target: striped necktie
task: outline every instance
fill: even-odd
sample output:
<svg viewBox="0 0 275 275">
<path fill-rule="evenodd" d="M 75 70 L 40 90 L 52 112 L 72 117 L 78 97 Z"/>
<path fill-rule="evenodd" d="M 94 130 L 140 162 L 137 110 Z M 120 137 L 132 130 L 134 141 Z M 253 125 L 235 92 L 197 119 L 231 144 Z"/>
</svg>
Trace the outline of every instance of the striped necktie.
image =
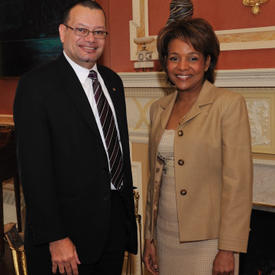
<svg viewBox="0 0 275 275">
<path fill-rule="evenodd" d="M 118 135 L 113 114 L 108 102 L 104 94 L 101 86 L 98 80 L 96 71 L 91 70 L 88 77 L 92 79 L 93 83 L 93 87 L 94 95 L 97 106 L 99 116 L 104 135 L 105 140 L 110 163 L 110 167 L 111 181 L 117 190 L 121 190 L 123 183 L 123 159 L 121 150 L 118 138 Z"/>
</svg>

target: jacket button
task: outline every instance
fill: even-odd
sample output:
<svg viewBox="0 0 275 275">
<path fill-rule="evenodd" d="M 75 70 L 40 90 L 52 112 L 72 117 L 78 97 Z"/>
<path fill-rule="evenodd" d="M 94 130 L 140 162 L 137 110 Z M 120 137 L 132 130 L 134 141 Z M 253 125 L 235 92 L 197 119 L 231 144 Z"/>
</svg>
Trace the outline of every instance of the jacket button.
<svg viewBox="0 0 275 275">
<path fill-rule="evenodd" d="M 178 131 L 178 136 L 183 136 L 183 131 L 181 130 Z"/>
<path fill-rule="evenodd" d="M 187 194 L 187 190 L 186 189 L 182 189 L 180 192 L 181 195 L 184 196 Z"/>
<path fill-rule="evenodd" d="M 157 174 L 160 170 L 160 168 L 156 168 L 156 172 Z"/>
<path fill-rule="evenodd" d="M 181 166 L 185 165 L 184 164 L 184 162 L 181 158 L 179 161 L 178 159 L 178 164 Z"/>
</svg>

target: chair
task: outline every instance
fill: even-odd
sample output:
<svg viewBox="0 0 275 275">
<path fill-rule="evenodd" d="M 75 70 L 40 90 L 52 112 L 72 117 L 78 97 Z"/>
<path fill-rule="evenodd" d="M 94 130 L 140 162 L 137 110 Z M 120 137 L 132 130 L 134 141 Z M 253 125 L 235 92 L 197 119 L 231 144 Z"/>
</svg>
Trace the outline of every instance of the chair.
<svg viewBox="0 0 275 275">
<path fill-rule="evenodd" d="M 15 197 L 16 210 L 18 231 L 21 232 L 22 230 L 21 210 L 20 189 L 18 171 L 17 167 L 16 154 L 16 146 L 14 126 L 12 125 L 0 125 L 0 257 L 2 257 L 4 253 L 4 226 L 3 203 L 3 181 L 13 178 Z"/>
</svg>

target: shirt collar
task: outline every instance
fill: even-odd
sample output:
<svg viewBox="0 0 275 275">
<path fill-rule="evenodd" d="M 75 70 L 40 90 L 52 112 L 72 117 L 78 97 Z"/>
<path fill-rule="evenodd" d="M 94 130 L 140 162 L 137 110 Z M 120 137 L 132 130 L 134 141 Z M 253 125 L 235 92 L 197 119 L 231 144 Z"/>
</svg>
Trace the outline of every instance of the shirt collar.
<svg viewBox="0 0 275 275">
<path fill-rule="evenodd" d="M 76 74 L 78 78 L 82 85 L 85 82 L 89 74 L 90 70 L 95 70 L 99 75 L 96 63 L 89 71 L 89 69 L 86 68 L 81 66 L 73 61 L 65 52 L 64 50 L 63 53 L 66 59 L 72 67 Z"/>
</svg>

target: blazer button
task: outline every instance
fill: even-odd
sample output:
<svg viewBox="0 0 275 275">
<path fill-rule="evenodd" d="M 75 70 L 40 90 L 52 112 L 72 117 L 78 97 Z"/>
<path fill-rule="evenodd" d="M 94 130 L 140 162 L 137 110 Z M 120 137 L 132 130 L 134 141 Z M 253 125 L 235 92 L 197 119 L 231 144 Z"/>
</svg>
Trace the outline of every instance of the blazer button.
<svg viewBox="0 0 275 275">
<path fill-rule="evenodd" d="M 178 164 L 181 166 L 185 165 L 184 164 L 184 160 L 180 159 L 179 161 L 178 159 Z"/>
<path fill-rule="evenodd" d="M 160 168 L 156 168 L 156 172 L 157 174 L 160 170 Z"/>
<path fill-rule="evenodd" d="M 187 194 L 187 190 L 186 189 L 182 189 L 180 192 L 181 195 L 184 196 Z"/>
<path fill-rule="evenodd" d="M 183 136 L 183 131 L 181 130 L 178 131 L 178 136 Z"/>
</svg>

